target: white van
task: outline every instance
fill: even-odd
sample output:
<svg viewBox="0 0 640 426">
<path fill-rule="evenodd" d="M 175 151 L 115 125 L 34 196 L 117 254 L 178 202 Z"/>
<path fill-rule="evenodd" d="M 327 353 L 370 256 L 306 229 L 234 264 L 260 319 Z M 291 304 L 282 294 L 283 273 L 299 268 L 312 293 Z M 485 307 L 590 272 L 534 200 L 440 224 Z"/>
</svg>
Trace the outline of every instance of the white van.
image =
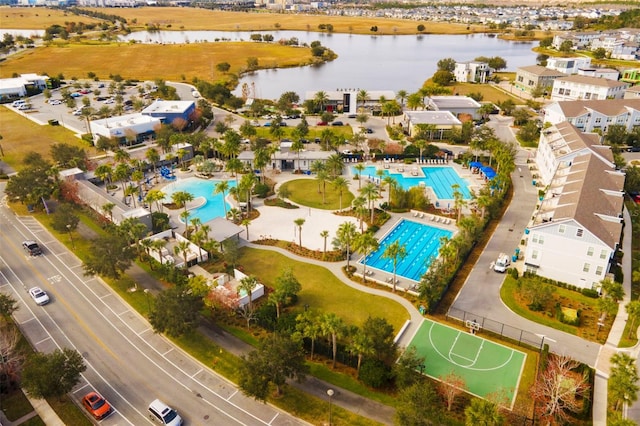
<svg viewBox="0 0 640 426">
<path fill-rule="evenodd" d="M 12 106 L 15 107 L 20 107 L 18 106 L 22 105 L 26 104 L 26 101 L 22 99 L 18 100 L 16 100 L 12 102 Z"/>
<path fill-rule="evenodd" d="M 160 422 L 160 424 L 168 426 L 183 426 L 183 420 L 177 412 L 163 402 L 158 399 L 156 399 L 151 402 L 148 408 L 152 420 Z"/>
</svg>

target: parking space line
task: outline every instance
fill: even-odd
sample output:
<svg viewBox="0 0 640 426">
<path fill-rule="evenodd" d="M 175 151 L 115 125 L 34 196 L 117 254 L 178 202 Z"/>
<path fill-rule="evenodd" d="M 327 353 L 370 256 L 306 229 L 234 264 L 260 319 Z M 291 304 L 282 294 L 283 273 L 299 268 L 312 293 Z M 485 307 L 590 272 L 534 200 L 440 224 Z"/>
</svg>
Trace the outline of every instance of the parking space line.
<svg viewBox="0 0 640 426">
<path fill-rule="evenodd" d="M 35 317 L 32 317 L 28 319 L 18 324 L 22 325 L 27 323 L 35 319 Z"/>
<path fill-rule="evenodd" d="M 279 416 L 279 412 L 276 412 L 275 416 L 272 419 L 268 424 L 272 424 L 277 418 Z"/>
<path fill-rule="evenodd" d="M 105 295 L 100 297 L 101 300 L 112 296 L 111 294 L 107 294 Z"/>
<path fill-rule="evenodd" d="M 39 344 L 51 339 L 51 337 L 49 336 L 35 343 L 35 345 L 39 345 Z"/>
<path fill-rule="evenodd" d="M 121 316 L 129 312 L 128 308 L 127 310 L 124 311 L 118 314 L 115 315 L 120 316 Z"/>
<path fill-rule="evenodd" d="M 173 350 L 173 348 L 170 348 L 169 350 L 162 354 L 163 357 L 172 352 Z"/>
<path fill-rule="evenodd" d="M 228 401 L 232 399 L 230 398 L 233 398 L 238 392 L 237 388 L 226 400 Z"/>
<path fill-rule="evenodd" d="M 192 376 L 191 374 L 191 378 L 195 377 L 196 376 L 204 370 L 202 368 L 200 369 L 195 373 Z"/>
<path fill-rule="evenodd" d="M 84 385 L 77 389 L 73 391 L 74 394 L 80 391 L 89 386 L 90 386 L 88 382 L 87 381 Z"/>
<path fill-rule="evenodd" d="M 139 336 L 153 329 L 149 328 L 151 327 L 147 328 L 145 328 L 145 329 L 138 333 L 136 334 Z"/>
</svg>

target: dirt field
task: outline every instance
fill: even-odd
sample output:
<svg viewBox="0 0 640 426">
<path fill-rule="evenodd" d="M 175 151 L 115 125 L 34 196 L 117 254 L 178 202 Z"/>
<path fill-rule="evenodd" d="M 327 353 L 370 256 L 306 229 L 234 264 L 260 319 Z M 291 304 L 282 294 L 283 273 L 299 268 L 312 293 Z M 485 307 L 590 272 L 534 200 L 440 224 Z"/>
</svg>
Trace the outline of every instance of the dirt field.
<svg viewBox="0 0 640 426">
<path fill-rule="evenodd" d="M 246 67 L 246 58 L 251 57 L 257 58 L 260 67 L 289 67 L 312 63 L 312 57 L 309 49 L 282 46 L 277 44 L 229 42 L 231 43 L 196 43 L 180 45 L 107 44 L 104 45 L 71 44 L 58 47 L 52 46 L 28 50 L 13 56 L 8 60 L 0 63 L 0 75 L 10 76 L 14 73 L 35 72 L 56 75 L 62 72 L 65 78 L 85 78 L 88 72 L 93 72 L 104 79 L 113 74 L 118 74 L 127 79 L 150 80 L 158 78 L 176 81 L 185 80 L 192 81 L 194 77 L 211 81 L 221 77 L 214 67 L 221 62 L 228 62 L 231 66 L 230 72 L 235 73 Z"/>
</svg>

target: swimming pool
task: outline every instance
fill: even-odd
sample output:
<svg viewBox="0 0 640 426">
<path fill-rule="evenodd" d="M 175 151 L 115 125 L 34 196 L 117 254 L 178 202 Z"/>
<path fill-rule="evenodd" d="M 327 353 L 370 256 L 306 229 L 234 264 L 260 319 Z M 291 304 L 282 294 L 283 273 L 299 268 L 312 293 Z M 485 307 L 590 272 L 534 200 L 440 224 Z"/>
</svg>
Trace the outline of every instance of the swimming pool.
<svg viewBox="0 0 640 426">
<path fill-rule="evenodd" d="M 223 197 L 222 194 L 214 194 L 216 184 L 221 180 L 205 180 L 194 177 L 189 178 L 181 179 L 168 185 L 163 190 L 166 195 L 166 199 L 170 200 L 173 193 L 180 191 L 188 192 L 194 196 L 194 198 L 203 197 L 207 200 L 206 204 L 190 211 L 190 218 L 198 217 L 203 224 L 217 217 L 224 217 Z M 237 185 L 233 179 L 228 181 L 230 187 L 234 187 Z M 227 202 L 227 212 L 231 207 Z M 227 190 L 226 195 L 229 195 Z"/>
<path fill-rule="evenodd" d="M 409 188 L 423 184 L 432 188 L 438 199 L 453 199 L 453 191 L 451 187 L 454 183 L 460 186 L 459 190 L 462 194 L 464 199 L 471 199 L 471 194 L 469 190 L 469 182 L 465 179 L 460 177 L 454 169 L 450 166 L 443 166 L 441 167 L 420 167 L 425 176 L 413 177 L 408 177 L 404 176 L 400 173 L 392 173 L 387 169 L 382 169 L 385 176 L 388 175 L 392 176 L 404 190 L 408 190 Z M 362 177 L 377 178 L 377 170 L 380 170 L 375 166 L 366 166 L 362 173 Z M 358 171 L 352 167 L 351 171 L 353 175 L 358 174 Z"/>
<path fill-rule="evenodd" d="M 404 246 L 407 254 L 404 259 L 399 259 L 396 268 L 396 274 L 415 281 L 419 281 L 428 268 L 432 259 L 437 257 L 440 246 L 440 238 L 444 236 L 450 239 L 454 232 L 411 221 L 406 219 L 402 219 L 392 229 L 389 233 L 385 235 L 379 243 L 378 250 L 370 254 L 366 260 L 368 266 L 393 274 L 393 259 L 382 257 L 386 247 L 397 241 Z"/>
</svg>

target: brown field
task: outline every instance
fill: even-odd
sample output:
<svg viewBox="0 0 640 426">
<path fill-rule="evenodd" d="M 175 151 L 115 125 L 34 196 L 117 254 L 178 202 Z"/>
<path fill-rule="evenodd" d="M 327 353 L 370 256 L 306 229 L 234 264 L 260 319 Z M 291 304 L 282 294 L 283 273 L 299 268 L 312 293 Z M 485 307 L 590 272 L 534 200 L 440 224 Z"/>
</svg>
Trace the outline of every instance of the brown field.
<svg viewBox="0 0 640 426">
<path fill-rule="evenodd" d="M 4 153 L 2 160 L 19 170 L 22 164 L 22 160 L 25 154 L 31 152 L 38 152 L 46 159 L 51 159 L 50 150 L 50 146 L 57 143 L 65 143 L 76 146 L 81 146 L 88 150 L 88 154 L 92 156 L 96 154 L 95 149 L 89 147 L 81 140 L 75 136 L 72 132 L 61 126 L 52 126 L 46 125 L 42 126 L 4 107 L 0 107 L 0 133 L 3 137 L 1 143 Z"/>
<path fill-rule="evenodd" d="M 236 73 L 246 67 L 246 57 L 256 57 L 260 67 L 272 68 L 297 66 L 312 63 L 312 57 L 309 49 L 283 46 L 275 44 L 244 42 L 231 42 L 227 43 L 196 43 L 180 45 L 106 44 L 89 45 L 79 44 L 56 45 L 35 49 L 30 49 L 14 56 L 0 64 L 0 75 L 10 76 L 14 73 L 34 72 L 55 75 L 61 73 L 67 78 L 75 77 L 82 78 L 86 77 L 88 72 L 93 72 L 102 79 L 117 73 L 126 79 L 151 80 L 161 78 L 167 80 L 180 80 L 184 77 L 189 82 L 195 77 L 211 81 L 220 78 L 221 74 L 215 70 L 215 65 L 221 62 L 228 62 L 231 66 L 231 72 Z"/>
<path fill-rule="evenodd" d="M 82 22 L 86 23 L 101 22 L 100 20 L 84 16 L 79 16 L 59 10 L 46 8 L 12 7 L 4 6 L 0 8 L 0 20 L 2 28 L 7 29 L 39 29 L 43 30 L 48 27 L 55 24 L 62 25 L 66 22 Z"/>
</svg>

